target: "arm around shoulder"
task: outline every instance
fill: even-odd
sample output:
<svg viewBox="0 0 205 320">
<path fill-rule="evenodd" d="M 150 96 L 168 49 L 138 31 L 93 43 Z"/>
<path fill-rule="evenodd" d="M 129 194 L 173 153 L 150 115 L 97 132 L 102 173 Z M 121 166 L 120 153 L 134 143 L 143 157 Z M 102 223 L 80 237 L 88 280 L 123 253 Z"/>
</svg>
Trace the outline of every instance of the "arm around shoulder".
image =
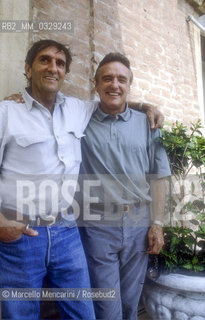
<svg viewBox="0 0 205 320">
<path fill-rule="evenodd" d="M 155 129 L 163 127 L 164 117 L 162 113 L 153 105 L 149 103 L 137 102 L 128 102 L 129 107 L 136 110 L 146 113 L 147 116 L 149 120 L 151 129 Z"/>
</svg>

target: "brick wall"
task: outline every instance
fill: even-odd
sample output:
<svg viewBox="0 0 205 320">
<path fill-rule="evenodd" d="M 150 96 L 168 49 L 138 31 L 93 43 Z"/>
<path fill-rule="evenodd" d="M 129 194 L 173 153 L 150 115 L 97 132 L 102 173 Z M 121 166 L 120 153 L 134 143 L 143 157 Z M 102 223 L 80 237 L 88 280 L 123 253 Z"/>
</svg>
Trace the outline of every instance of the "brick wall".
<svg viewBox="0 0 205 320">
<path fill-rule="evenodd" d="M 95 68 L 103 55 L 111 51 L 121 51 L 129 56 L 134 74 L 134 79 L 131 92 L 131 99 L 146 101 L 156 104 L 162 109 L 169 121 L 177 119 L 187 122 L 192 121 L 200 117 L 200 112 L 197 89 L 197 79 L 195 57 L 196 50 L 192 23 L 186 23 L 186 17 L 191 14 L 197 18 L 198 14 L 189 2 L 184 0 L 165 0 L 161 1 L 155 0 L 80 0 L 76 1 L 70 0 L 49 1 L 45 0 L 33 0 L 33 14 L 35 19 L 42 20 L 74 20 L 74 33 L 42 33 L 33 36 L 34 40 L 44 37 L 51 37 L 60 41 L 70 44 L 74 57 L 70 73 L 64 86 L 64 92 L 87 99 L 93 97 L 93 84 L 92 80 Z"/>
<path fill-rule="evenodd" d="M 90 61 L 89 28 L 89 21 L 90 17 L 89 8 L 89 1 L 85 0 L 71 1 L 73 0 L 60 0 L 56 1 L 52 0 L 49 1 L 45 0 L 34 0 L 33 3 L 33 19 L 41 21 L 46 20 L 50 21 L 55 20 L 65 21 L 72 20 L 74 21 L 74 33 L 66 32 L 68 33 L 57 32 L 55 33 L 41 32 L 33 36 L 33 40 L 37 40 L 41 38 L 51 38 L 65 44 L 69 44 L 73 55 L 73 62 L 71 65 L 71 71 L 69 75 L 67 75 L 63 90 L 67 94 L 89 99 L 90 95 L 89 72 L 90 74 Z"/>
</svg>

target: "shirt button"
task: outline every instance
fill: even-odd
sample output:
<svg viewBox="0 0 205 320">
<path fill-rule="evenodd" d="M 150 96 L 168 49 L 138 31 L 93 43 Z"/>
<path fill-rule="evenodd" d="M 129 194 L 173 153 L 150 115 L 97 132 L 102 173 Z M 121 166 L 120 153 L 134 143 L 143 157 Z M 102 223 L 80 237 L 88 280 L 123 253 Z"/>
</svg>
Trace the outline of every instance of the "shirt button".
<svg viewBox="0 0 205 320">
<path fill-rule="evenodd" d="M 64 156 L 59 157 L 63 160 L 64 158 Z"/>
<path fill-rule="evenodd" d="M 51 120 L 50 116 L 49 118 L 48 116 L 48 120 Z"/>
</svg>

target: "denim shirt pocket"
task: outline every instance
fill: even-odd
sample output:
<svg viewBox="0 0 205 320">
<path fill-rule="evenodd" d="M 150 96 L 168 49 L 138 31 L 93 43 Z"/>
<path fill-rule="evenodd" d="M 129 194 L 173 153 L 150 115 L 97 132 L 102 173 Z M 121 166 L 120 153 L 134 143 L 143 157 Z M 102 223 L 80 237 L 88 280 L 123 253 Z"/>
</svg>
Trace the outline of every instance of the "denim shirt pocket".
<svg viewBox="0 0 205 320">
<path fill-rule="evenodd" d="M 47 139 L 47 137 L 45 136 L 40 136 L 36 135 L 38 136 L 19 136 L 15 138 L 17 145 L 22 147 L 25 148 L 29 146 L 37 143 L 41 143 L 46 141 Z"/>
<path fill-rule="evenodd" d="M 86 135 L 81 132 L 69 130 L 68 132 L 67 130 L 68 136 L 68 141 L 69 141 L 67 146 L 70 151 L 70 158 L 75 162 L 80 162 L 82 161 L 81 148 L 81 138 L 85 136 Z"/>
</svg>

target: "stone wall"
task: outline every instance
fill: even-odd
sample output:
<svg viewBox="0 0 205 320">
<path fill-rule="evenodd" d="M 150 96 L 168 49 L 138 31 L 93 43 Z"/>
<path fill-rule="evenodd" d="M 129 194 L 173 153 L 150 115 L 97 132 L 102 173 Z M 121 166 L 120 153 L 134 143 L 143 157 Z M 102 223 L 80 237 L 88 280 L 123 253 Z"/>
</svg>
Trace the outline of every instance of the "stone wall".
<svg viewBox="0 0 205 320">
<path fill-rule="evenodd" d="M 89 99 L 94 97 L 93 82 L 93 77 L 96 67 L 103 55 L 111 51 L 120 51 L 126 54 L 130 59 L 134 75 L 130 99 L 146 101 L 156 104 L 164 113 L 169 121 L 178 119 L 187 123 L 193 121 L 202 116 L 203 102 L 201 74 L 200 39 L 199 32 L 192 22 L 186 22 L 187 15 L 193 15 L 198 18 L 198 10 L 187 0 L 112 0 L 60 0 L 56 1 L 52 0 L 32 0 L 30 6 L 34 20 L 74 20 L 74 33 L 47 32 L 30 33 L 29 42 L 42 38 L 52 38 L 69 44 L 73 53 L 73 61 L 70 74 L 66 78 L 63 90 L 67 94 Z"/>
<path fill-rule="evenodd" d="M 19 92 L 24 87 L 26 83 L 25 78 L 23 74 L 24 70 L 24 63 L 25 57 L 28 47 L 29 38 L 30 34 L 27 32 L 20 33 L 0 31 L 0 99 L 6 96 L 12 92 Z M 30 10 L 31 6 L 29 0 L 0 0 L 0 21 L 13 21 L 21 19 L 22 20 L 29 20 Z"/>
</svg>

